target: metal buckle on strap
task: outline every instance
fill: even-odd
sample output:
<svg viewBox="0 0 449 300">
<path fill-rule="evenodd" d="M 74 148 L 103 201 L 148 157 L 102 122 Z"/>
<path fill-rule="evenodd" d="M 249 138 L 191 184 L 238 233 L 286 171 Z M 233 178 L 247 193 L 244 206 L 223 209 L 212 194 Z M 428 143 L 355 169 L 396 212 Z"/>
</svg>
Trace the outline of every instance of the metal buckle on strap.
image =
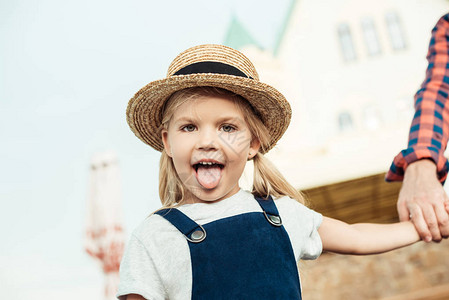
<svg viewBox="0 0 449 300">
<path fill-rule="evenodd" d="M 280 216 L 276 215 L 268 215 L 264 210 L 263 213 L 270 224 L 271 224 L 278 227 L 282 226 L 282 221 Z"/>
<path fill-rule="evenodd" d="M 204 228 L 199 224 L 197 225 L 202 229 L 200 230 L 196 230 L 192 233 L 190 235 L 191 238 L 190 238 L 185 235 L 184 235 L 187 240 L 193 243 L 199 243 L 203 241 L 206 237 L 206 232 Z"/>
</svg>

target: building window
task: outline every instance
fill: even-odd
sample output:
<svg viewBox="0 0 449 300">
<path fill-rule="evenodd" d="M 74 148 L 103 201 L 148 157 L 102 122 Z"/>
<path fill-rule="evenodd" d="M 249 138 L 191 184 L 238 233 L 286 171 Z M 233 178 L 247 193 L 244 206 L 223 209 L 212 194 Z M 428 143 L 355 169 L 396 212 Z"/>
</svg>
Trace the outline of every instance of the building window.
<svg viewBox="0 0 449 300">
<path fill-rule="evenodd" d="M 343 112 L 339 114 L 338 119 L 339 128 L 341 132 L 349 131 L 353 129 L 353 121 L 351 116 L 349 112 Z"/>
<path fill-rule="evenodd" d="M 398 16 L 395 12 L 391 12 L 386 14 L 386 21 L 391 43 L 394 50 L 399 50 L 404 49 L 406 48 L 406 44 L 405 40 L 404 33 L 400 20 Z"/>
<path fill-rule="evenodd" d="M 366 18 L 362 19 L 362 27 L 364 39 L 368 52 L 369 56 L 374 56 L 379 54 L 381 53 L 381 49 L 374 22 L 371 18 Z"/>
<path fill-rule="evenodd" d="M 340 24 L 338 27 L 338 35 L 343 55 L 345 61 L 351 61 L 356 59 L 356 54 L 352 39 L 352 38 L 349 26 L 346 24 Z"/>
</svg>

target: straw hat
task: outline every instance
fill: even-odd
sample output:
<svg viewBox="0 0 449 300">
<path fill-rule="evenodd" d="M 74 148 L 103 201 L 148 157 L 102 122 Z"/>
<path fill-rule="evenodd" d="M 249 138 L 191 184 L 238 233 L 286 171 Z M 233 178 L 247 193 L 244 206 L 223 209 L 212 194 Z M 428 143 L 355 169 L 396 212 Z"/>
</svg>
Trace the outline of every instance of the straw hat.
<svg viewBox="0 0 449 300">
<path fill-rule="evenodd" d="M 151 82 L 138 91 L 129 101 L 126 114 L 128 123 L 135 135 L 144 142 L 159 151 L 164 150 L 159 130 L 162 120 L 162 108 L 167 99 L 175 92 L 186 88 L 202 86 L 208 86 L 222 88 L 233 92 L 248 100 L 260 117 L 267 128 L 271 138 L 269 147 L 264 152 L 268 152 L 281 137 L 287 128 L 291 118 L 291 107 L 283 95 L 273 87 L 259 81 L 259 77 L 255 68 L 248 58 L 238 51 L 225 46 L 208 44 L 192 47 L 179 54 L 169 66 L 166 78 Z"/>
</svg>

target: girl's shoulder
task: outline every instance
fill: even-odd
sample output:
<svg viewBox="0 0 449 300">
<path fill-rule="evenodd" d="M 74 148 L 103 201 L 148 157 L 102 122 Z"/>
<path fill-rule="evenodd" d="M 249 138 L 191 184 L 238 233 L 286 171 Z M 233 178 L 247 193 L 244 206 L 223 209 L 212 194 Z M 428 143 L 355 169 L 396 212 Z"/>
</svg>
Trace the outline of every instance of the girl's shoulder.
<svg viewBox="0 0 449 300">
<path fill-rule="evenodd" d="M 319 213 L 307 207 L 303 204 L 287 196 L 276 199 L 275 202 L 282 220 L 284 227 L 290 238 L 296 259 L 316 259 L 321 253 L 322 249 L 322 245 L 320 237 L 318 233 L 318 229 L 322 222 L 322 215 Z"/>
<path fill-rule="evenodd" d="M 152 214 L 145 218 L 134 230 L 132 234 L 137 238 L 142 241 L 149 240 L 147 239 L 152 238 L 156 235 L 166 234 L 171 231 L 174 232 L 173 228 L 168 221 L 156 213 L 152 213 Z"/>
<path fill-rule="evenodd" d="M 322 221 L 322 215 L 319 213 L 307 207 L 307 206 L 288 196 L 284 196 L 278 198 L 274 200 L 277 208 L 281 216 L 286 218 L 295 220 L 295 222 L 299 222 L 305 224 L 310 224 L 313 226 L 319 226 Z"/>
<path fill-rule="evenodd" d="M 311 211 L 313 211 L 304 204 L 298 201 L 289 197 L 290 196 L 282 196 L 278 198 L 273 198 L 277 207 L 285 207 L 291 209 L 298 210 Z"/>
</svg>

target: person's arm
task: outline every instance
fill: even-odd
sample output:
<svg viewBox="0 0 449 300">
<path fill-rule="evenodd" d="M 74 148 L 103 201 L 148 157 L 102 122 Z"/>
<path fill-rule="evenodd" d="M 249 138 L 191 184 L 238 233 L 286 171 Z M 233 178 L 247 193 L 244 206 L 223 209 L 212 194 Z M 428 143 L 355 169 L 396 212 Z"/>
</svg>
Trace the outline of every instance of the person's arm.
<svg viewBox="0 0 449 300">
<path fill-rule="evenodd" d="M 348 224 L 338 220 L 326 217 L 323 217 L 323 221 L 318 230 L 323 246 L 323 251 L 327 251 L 342 254 L 350 254 L 359 255 L 376 254 L 386 252 L 412 244 L 420 240 L 420 237 L 411 222 L 404 222 L 389 224 L 372 224 L 366 223 Z"/>
<path fill-rule="evenodd" d="M 412 163 L 422 159 L 428 159 L 433 161 L 436 166 L 436 174 L 439 181 L 443 183 L 447 176 L 449 165 L 444 153 L 448 142 L 449 134 L 449 117 L 448 113 L 449 107 L 449 69 L 447 65 L 449 61 L 449 14 L 445 14 L 437 23 L 433 29 L 427 56 L 428 64 L 425 78 L 420 88 L 415 95 L 415 112 L 409 132 L 408 144 L 408 148 L 401 151 L 394 159 L 385 179 L 388 181 L 402 181 L 407 168 Z"/>
<path fill-rule="evenodd" d="M 449 220 L 442 204 L 447 198 L 442 186 L 438 182 L 443 183 L 447 176 L 449 164 L 444 155 L 449 135 L 449 71 L 447 64 L 449 57 L 449 13 L 440 19 L 433 30 L 427 57 L 428 65 L 426 72 L 426 77 L 415 96 L 415 114 L 410 128 L 408 148 L 400 152 L 395 158 L 386 176 L 386 181 L 404 181 L 398 201 L 398 212 L 401 221 L 409 220 L 410 213 L 413 217 L 412 220 L 422 239 L 426 241 L 438 241 L 449 236 Z"/>
</svg>

